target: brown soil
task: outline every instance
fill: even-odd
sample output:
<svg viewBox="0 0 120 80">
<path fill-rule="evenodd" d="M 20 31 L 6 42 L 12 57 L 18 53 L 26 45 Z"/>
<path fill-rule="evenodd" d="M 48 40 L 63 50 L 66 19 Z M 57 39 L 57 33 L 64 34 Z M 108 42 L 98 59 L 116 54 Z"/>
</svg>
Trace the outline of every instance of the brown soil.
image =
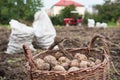
<svg viewBox="0 0 120 80">
<path fill-rule="evenodd" d="M 65 42 L 64 46 L 68 48 L 77 48 L 85 46 L 87 46 L 91 39 L 95 34 L 101 34 L 105 36 L 107 40 L 113 43 L 115 43 L 113 44 L 110 44 L 109 49 L 110 49 L 111 61 L 113 61 L 113 62 L 115 66 L 115 67 L 120 74 L 120 46 L 119 48 L 120 44 L 120 27 L 115 28 L 101 29 L 103 28 L 99 29 L 95 28 L 94 29 L 90 28 L 77 27 L 73 26 L 71 27 L 67 27 L 59 28 L 55 29 L 57 30 L 57 36 L 64 37 L 62 38 L 67 37 L 71 38 Z M 0 80 L 30 80 L 28 74 L 28 73 L 25 67 L 25 58 L 24 54 L 20 53 L 22 54 L 15 54 L 11 55 L 9 54 L 5 54 L 4 51 L 6 50 L 8 42 L 10 31 L 9 29 L 1 27 L 0 30 Z M 110 73 L 111 80 L 120 80 L 120 76 L 116 74 L 112 67 L 111 66 Z M 116 44 L 118 45 L 117 48 L 114 44 Z"/>
</svg>

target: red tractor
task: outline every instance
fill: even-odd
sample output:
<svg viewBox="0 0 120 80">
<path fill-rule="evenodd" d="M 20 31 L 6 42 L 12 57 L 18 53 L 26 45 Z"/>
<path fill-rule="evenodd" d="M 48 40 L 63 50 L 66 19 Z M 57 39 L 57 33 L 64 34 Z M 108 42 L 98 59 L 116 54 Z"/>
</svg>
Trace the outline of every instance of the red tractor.
<svg viewBox="0 0 120 80">
<path fill-rule="evenodd" d="M 66 26 L 73 25 L 77 25 L 81 26 L 82 20 L 83 20 L 82 17 L 77 18 L 77 19 L 73 17 L 69 17 L 71 18 L 64 18 L 64 23 Z M 78 12 L 74 11 L 71 11 L 72 15 L 74 12 L 74 14 Z"/>
</svg>

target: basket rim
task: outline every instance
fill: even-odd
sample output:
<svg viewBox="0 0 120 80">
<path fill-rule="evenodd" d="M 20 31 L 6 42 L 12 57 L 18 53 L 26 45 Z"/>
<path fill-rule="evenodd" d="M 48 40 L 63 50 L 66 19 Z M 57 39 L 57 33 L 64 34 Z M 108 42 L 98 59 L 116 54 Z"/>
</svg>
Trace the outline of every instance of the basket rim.
<svg viewBox="0 0 120 80">
<path fill-rule="evenodd" d="M 75 73 L 77 71 L 81 72 L 85 72 L 92 71 L 98 68 L 100 68 L 109 62 L 108 61 L 107 59 L 104 59 L 103 62 L 92 67 L 82 68 L 79 69 L 81 70 L 69 71 L 42 71 L 38 69 L 36 70 L 30 71 L 34 73 L 35 72 L 41 73 L 44 74 L 57 73 L 62 73 L 63 75 L 66 74 L 71 73 Z"/>
<path fill-rule="evenodd" d="M 75 73 L 77 71 L 81 72 L 94 70 L 101 67 L 102 66 L 103 66 L 108 63 L 109 63 L 109 58 L 108 54 L 105 54 L 105 51 L 103 54 L 104 58 L 102 62 L 100 64 L 96 64 L 95 66 L 84 68 L 80 68 L 80 70 L 70 71 L 42 71 L 38 69 L 36 70 L 31 71 L 33 72 L 37 72 L 46 74 L 55 73 L 62 73 L 63 75 L 66 74 L 71 73 Z M 36 57 L 40 56 L 40 55 L 45 53 L 45 52 L 54 51 L 60 51 L 58 50 L 48 50 L 41 52 L 39 56 L 38 54 L 37 56 L 37 54 L 33 56 L 33 60 L 38 59 Z M 87 49 L 87 47 L 83 47 L 85 48 L 73 48 L 77 50 L 80 49 Z M 71 48 L 67 48 L 69 49 L 65 49 L 68 50 L 73 50 Z M 95 50 L 95 48 L 90 48 L 92 49 L 88 49 L 91 50 Z M 29 66 L 29 65 L 28 64 L 28 66 Z"/>
<path fill-rule="evenodd" d="M 64 52 L 65 50 L 63 46 L 62 45 L 63 41 L 64 43 L 64 39 L 62 40 L 60 40 L 56 38 L 55 39 L 54 43 L 52 44 L 48 50 L 41 52 L 39 53 L 41 54 L 37 54 L 33 56 L 32 57 L 32 52 L 28 49 L 30 48 L 26 46 L 28 45 L 23 45 L 23 46 L 25 53 L 26 58 L 28 61 L 29 65 L 26 65 L 30 67 L 30 69 L 27 69 L 31 72 L 29 73 L 35 73 L 33 72 L 37 73 L 36 72 L 39 74 L 50 74 L 54 73 L 55 74 L 60 73 L 60 75 L 65 75 L 71 73 L 69 74 L 73 74 L 79 72 L 86 72 L 95 71 L 95 73 L 97 69 L 105 69 L 105 67 L 109 65 L 109 52 L 110 54 L 109 49 L 107 43 L 107 42 L 104 36 L 100 35 L 97 35 L 93 37 L 89 45 L 90 46 L 83 48 L 85 47 L 81 48 L 76 48 L 76 50 L 78 49 L 82 50 L 81 49 L 88 51 L 88 54 L 90 54 L 90 50 L 94 50 L 96 51 L 94 47 L 94 43 L 97 38 L 98 38 L 102 41 L 103 47 L 103 49 L 101 55 L 104 57 L 101 63 L 94 65 L 96 66 L 85 68 L 81 68 L 80 70 L 70 71 L 42 71 L 36 68 L 36 66 L 33 60 L 36 59 L 38 58 L 36 57 L 38 57 L 42 54 L 46 52 L 46 53 L 50 51 L 59 51 L 61 50 L 64 54 Z M 54 45 L 58 45 L 59 49 L 59 50 L 51 50 L 56 46 Z M 72 48 L 68 49 L 72 51 L 71 52 L 75 50 L 71 50 L 75 48 Z M 62 42 L 61 44 L 59 43 Z M 66 50 L 68 50 L 67 48 Z"/>
<path fill-rule="evenodd" d="M 89 50 L 94 51 L 101 51 L 96 48 L 92 48 L 84 47 L 82 48 L 66 48 L 66 51 L 70 51 L 71 52 L 77 50 L 86 50 L 91 51 Z M 33 56 L 32 55 L 33 59 L 34 59 L 41 55 L 42 54 L 49 52 L 56 52 L 61 50 L 57 49 L 55 50 L 46 50 L 39 53 Z M 103 55 L 106 54 L 104 55 L 109 55 L 104 53 L 107 53 L 104 51 Z"/>
</svg>

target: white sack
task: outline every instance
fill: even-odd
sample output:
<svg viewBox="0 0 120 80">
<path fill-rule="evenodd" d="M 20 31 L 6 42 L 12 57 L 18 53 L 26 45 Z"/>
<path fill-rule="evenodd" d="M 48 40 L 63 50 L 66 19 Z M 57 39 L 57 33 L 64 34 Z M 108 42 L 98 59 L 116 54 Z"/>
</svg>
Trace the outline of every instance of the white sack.
<svg viewBox="0 0 120 80">
<path fill-rule="evenodd" d="M 107 28 L 107 23 L 104 22 L 100 25 L 104 28 Z"/>
<path fill-rule="evenodd" d="M 99 28 L 101 27 L 101 23 L 100 22 L 96 22 L 96 27 Z"/>
<path fill-rule="evenodd" d="M 88 19 L 88 27 L 90 28 L 95 26 L 95 22 L 94 19 Z"/>
<path fill-rule="evenodd" d="M 6 52 L 5 53 L 11 54 L 15 53 L 19 53 L 23 52 L 23 47 L 22 47 L 24 43 L 28 45 L 32 51 L 35 51 L 34 47 L 33 49 L 32 41 L 34 36 L 34 32 L 33 28 L 26 26 L 26 25 L 19 22 L 15 20 L 11 20 L 9 23 L 12 31 L 11 32 L 9 39 L 8 47 Z"/>
<path fill-rule="evenodd" d="M 104 23 L 96 22 L 96 27 L 101 28 L 107 28 L 107 23 L 102 22 Z"/>
<path fill-rule="evenodd" d="M 46 13 L 46 12 L 42 10 L 37 12 L 36 12 L 34 16 L 34 20 L 33 25 L 34 30 L 35 34 L 34 32 L 35 35 L 36 43 L 38 46 L 39 47 L 45 49 L 49 48 L 49 47 L 54 41 L 55 35 L 56 37 L 56 32 L 52 23 L 49 17 Z"/>
</svg>

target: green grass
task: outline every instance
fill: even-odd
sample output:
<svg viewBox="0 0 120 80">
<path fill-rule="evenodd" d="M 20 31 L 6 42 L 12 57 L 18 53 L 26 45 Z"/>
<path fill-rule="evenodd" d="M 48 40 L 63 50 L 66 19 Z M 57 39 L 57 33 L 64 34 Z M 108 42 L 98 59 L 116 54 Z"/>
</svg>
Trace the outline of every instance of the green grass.
<svg viewBox="0 0 120 80">
<path fill-rule="evenodd" d="M 115 22 L 108 22 L 108 26 L 111 27 L 116 27 L 117 26 Z"/>
<path fill-rule="evenodd" d="M 9 29 L 10 29 L 10 25 L 4 25 L 0 24 L 0 27 L 5 27 Z"/>
<path fill-rule="evenodd" d="M 60 29 L 64 27 L 64 26 L 57 25 L 53 27 L 56 27 L 54 28 Z"/>
</svg>

